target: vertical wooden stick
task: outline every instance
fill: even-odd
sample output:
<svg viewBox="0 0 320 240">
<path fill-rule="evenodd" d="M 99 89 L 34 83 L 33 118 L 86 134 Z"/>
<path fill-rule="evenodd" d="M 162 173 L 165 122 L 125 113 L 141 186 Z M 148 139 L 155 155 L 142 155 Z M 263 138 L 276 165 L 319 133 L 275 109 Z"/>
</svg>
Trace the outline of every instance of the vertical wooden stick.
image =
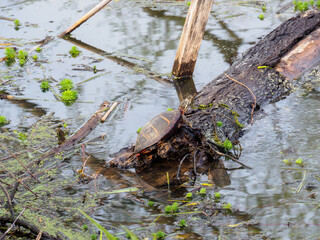
<svg viewBox="0 0 320 240">
<path fill-rule="evenodd" d="M 177 52 L 172 71 L 172 74 L 177 77 L 181 77 L 192 76 L 196 62 L 199 50 L 204 33 L 208 18 L 213 4 L 213 0 L 192 0 L 189 9 L 181 36 Z"/>
<path fill-rule="evenodd" d="M 82 17 L 75 23 L 71 26 L 65 31 L 58 36 L 61 37 L 62 37 L 66 35 L 66 34 L 70 34 L 71 32 L 80 26 L 80 25 L 86 21 L 95 14 L 103 8 L 110 2 L 113 0 L 103 0 L 86 14 Z"/>
</svg>

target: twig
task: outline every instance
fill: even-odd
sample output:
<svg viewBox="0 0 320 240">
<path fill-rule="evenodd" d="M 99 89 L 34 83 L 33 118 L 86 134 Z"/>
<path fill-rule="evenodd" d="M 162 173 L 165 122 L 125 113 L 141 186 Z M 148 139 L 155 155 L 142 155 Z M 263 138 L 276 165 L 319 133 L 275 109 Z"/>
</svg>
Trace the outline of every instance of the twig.
<svg viewBox="0 0 320 240">
<path fill-rule="evenodd" d="M 59 37 L 63 37 L 67 34 L 69 34 L 77 28 L 82 24 L 88 20 L 88 19 L 94 15 L 108 4 L 112 0 L 104 0 L 101 2 L 93 8 L 76 22 L 65 31 L 59 35 Z"/>
<path fill-rule="evenodd" d="M 235 162 L 236 162 L 241 165 L 249 169 L 253 169 L 252 168 L 239 161 L 231 156 L 220 152 L 216 150 L 209 144 L 208 145 L 212 151 L 213 151 L 219 155 L 224 156 L 230 159 Z"/>
<path fill-rule="evenodd" d="M 0 143 L 0 145 L 12 155 L 23 167 L 33 178 L 39 182 L 41 182 L 37 179 L 39 178 L 36 178 L 24 164 L 13 154 L 10 150 Z"/>
<path fill-rule="evenodd" d="M 13 223 L 11 225 L 7 230 L 0 238 L 0 240 L 3 240 L 5 237 L 15 225 L 15 224 L 20 217 L 24 212 L 26 209 L 25 207 L 20 213 Z"/>
<path fill-rule="evenodd" d="M 8 172 L 12 177 L 16 179 L 16 181 L 17 181 L 23 185 L 23 186 L 37 197 L 39 196 L 35 193 L 27 186 L 20 180 L 9 171 L 8 170 L 4 165 L 0 163 L 0 166 Z"/>
<path fill-rule="evenodd" d="M 7 189 L 0 183 L 0 189 L 1 187 L 6 196 L 8 200 L 8 204 L 9 210 L 11 214 L 12 219 L 13 217 L 13 207 L 12 203 L 11 198 Z"/>
<path fill-rule="evenodd" d="M 232 78 L 225 73 L 224 74 L 225 76 L 231 80 L 243 86 L 248 89 L 248 90 L 252 95 L 254 99 L 254 103 L 252 105 L 251 120 L 251 126 L 253 123 L 253 113 L 256 106 L 256 98 L 254 94 L 249 87 L 248 87 L 244 84 L 240 82 L 233 78 Z"/>
<path fill-rule="evenodd" d="M 100 122 L 104 122 L 106 119 L 118 104 L 118 102 L 113 102 L 110 108 L 104 115 L 100 120 Z"/>
<path fill-rule="evenodd" d="M 302 180 L 300 184 L 296 190 L 295 193 L 300 193 L 301 190 L 305 183 L 306 178 L 308 173 L 308 171 L 304 171 L 304 174 Z"/>
</svg>

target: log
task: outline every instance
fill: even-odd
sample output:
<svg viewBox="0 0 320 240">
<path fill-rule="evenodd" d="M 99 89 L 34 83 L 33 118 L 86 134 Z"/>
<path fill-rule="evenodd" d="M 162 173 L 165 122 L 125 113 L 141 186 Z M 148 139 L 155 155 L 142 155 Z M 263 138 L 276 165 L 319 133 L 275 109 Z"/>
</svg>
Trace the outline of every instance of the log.
<svg viewBox="0 0 320 240">
<path fill-rule="evenodd" d="M 292 80 L 308 67 L 299 67 L 311 58 L 311 63 L 315 62 L 320 56 L 318 42 L 320 31 L 320 10 L 311 10 L 303 14 L 291 18 L 267 35 L 254 46 L 245 52 L 241 59 L 237 60 L 229 69 L 205 86 L 194 98 L 193 106 L 184 114 L 192 126 L 185 124 L 171 137 L 160 142 L 154 151 L 134 158 L 130 157 L 134 153 L 132 148 L 124 150 L 108 163 L 113 166 L 123 167 L 134 166 L 138 171 L 148 169 L 152 166 L 152 162 L 165 161 L 178 163 L 188 154 L 197 152 L 196 167 L 214 160 L 219 160 L 221 156 L 218 152 L 225 150 L 220 147 L 226 139 L 230 140 L 234 145 L 238 144 L 238 139 L 243 133 L 243 128 L 251 122 L 267 104 L 277 101 L 287 96 L 293 88 Z M 297 57 L 298 49 L 307 49 L 302 46 L 308 46 L 307 55 L 301 54 Z M 194 167 L 190 159 L 188 163 L 190 168 Z M 222 127 L 217 126 L 218 121 L 223 123 Z M 291 71 L 287 70 L 286 66 L 290 66 Z"/>
<path fill-rule="evenodd" d="M 197 58 L 201 43 L 204 33 L 207 21 L 212 8 L 213 0 L 205 0 L 207 1 L 199 0 L 192 0 L 185 22 L 182 34 L 181 33 L 180 41 L 176 55 L 172 71 L 172 74 L 177 77 L 181 77 L 192 76 L 195 66 Z"/>
</svg>

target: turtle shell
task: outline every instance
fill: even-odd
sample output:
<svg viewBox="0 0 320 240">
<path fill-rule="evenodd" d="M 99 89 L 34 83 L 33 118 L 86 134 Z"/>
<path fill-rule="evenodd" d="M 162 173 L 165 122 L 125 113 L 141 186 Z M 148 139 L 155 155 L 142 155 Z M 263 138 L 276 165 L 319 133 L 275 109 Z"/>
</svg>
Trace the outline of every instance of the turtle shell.
<svg viewBox="0 0 320 240">
<path fill-rule="evenodd" d="M 135 147 L 135 152 L 138 153 L 154 145 L 165 138 L 170 136 L 174 132 L 178 126 L 178 123 L 181 117 L 181 112 L 177 108 L 176 110 L 168 111 L 161 113 L 148 122 L 141 130 L 138 135 L 136 140 Z"/>
</svg>

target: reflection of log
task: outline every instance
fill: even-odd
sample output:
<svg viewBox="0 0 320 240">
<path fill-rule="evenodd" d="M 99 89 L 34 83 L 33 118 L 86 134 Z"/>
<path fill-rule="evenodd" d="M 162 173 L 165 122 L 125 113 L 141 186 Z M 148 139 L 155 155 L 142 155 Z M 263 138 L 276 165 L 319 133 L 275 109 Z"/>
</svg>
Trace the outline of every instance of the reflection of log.
<svg viewBox="0 0 320 240">
<path fill-rule="evenodd" d="M 256 98 L 256 104 L 253 110 L 253 97 L 246 87 L 236 82 L 229 79 L 226 75 L 222 74 L 204 87 L 194 99 L 193 107 L 185 114 L 187 118 L 194 125 L 192 130 L 187 125 L 183 125 L 172 137 L 163 143 L 160 143 L 157 150 L 147 155 L 143 154 L 135 159 L 131 164 L 141 166 L 148 164 L 153 160 L 157 160 L 165 158 L 170 161 L 176 161 L 176 165 L 190 151 L 202 151 L 203 146 L 207 147 L 202 138 L 199 134 L 198 129 L 208 139 L 215 142 L 215 146 L 222 144 L 227 138 L 235 144 L 242 133 L 241 129 L 251 122 L 251 118 L 263 107 L 270 103 L 278 100 L 289 94 L 292 88 L 291 80 L 300 73 L 299 66 L 305 62 L 305 56 L 310 60 L 310 56 L 299 55 L 299 58 L 289 57 L 293 49 L 299 49 L 300 44 L 308 40 L 308 54 L 313 56 L 311 63 L 319 58 L 319 51 L 314 49 L 318 49 L 317 41 L 309 41 L 307 37 L 309 35 L 316 40 L 315 34 L 319 37 L 320 15 L 320 11 L 313 10 L 305 13 L 300 16 L 294 17 L 282 24 L 246 52 L 241 59 L 234 63 L 226 72 L 231 77 L 248 87 L 254 94 Z M 111 161 L 111 165 L 123 166 L 127 166 L 127 159 L 119 157 L 121 154 L 116 158 Z M 295 67 L 294 71 L 290 70 L 291 75 L 287 76 L 286 64 L 283 63 L 286 59 L 290 59 L 290 66 Z M 220 157 L 212 150 L 211 152 L 214 158 Z M 217 126 L 217 120 L 223 123 L 222 127 Z M 305 37 L 305 41 L 300 41 Z M 281 71 L 282 76 L 277 70 Z M 302 70 L 306 69 L 305 65 Z M 204 150 L 208 152 L 207 148 Z"/>
</svg>

